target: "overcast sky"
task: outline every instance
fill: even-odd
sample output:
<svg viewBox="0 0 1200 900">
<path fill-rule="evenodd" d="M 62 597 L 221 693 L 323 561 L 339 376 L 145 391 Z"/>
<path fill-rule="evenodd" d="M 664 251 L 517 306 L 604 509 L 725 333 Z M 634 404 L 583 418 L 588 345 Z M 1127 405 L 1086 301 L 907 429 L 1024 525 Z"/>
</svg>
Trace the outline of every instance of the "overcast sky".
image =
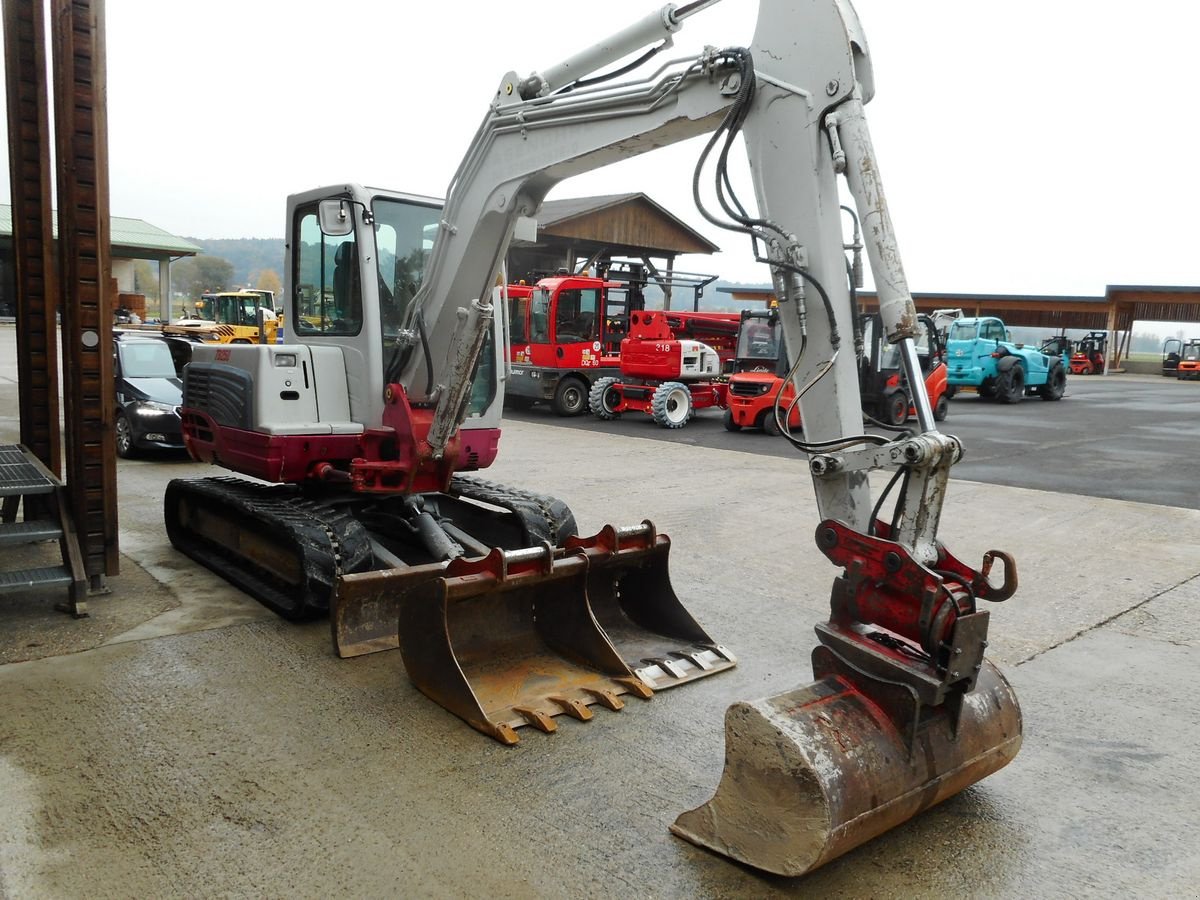
<svg viewBox="0 0 1200 900">
<path fill-rule="evenodd" d="M 914 290 L 1101 295 L 1106 284 L 1197 284 L 1197 189 L 1194 43 L 1200 14 L 1185 3 L 1146 0 L 1136 3 L 1010 0 L 1002 5 L 943 0 L 858 0 L 856 5 L 871 47 L 877 91 L 868 113 L 910 286 Z M 565 0 L 533 5 L 450 0 L 441 2 L 262 0 L 107 0 L 111 211 L 196 238 L 282 237 L 286 194 L 348 180 L 441 197 L 504 72 L 542 69 L 662 5 L 651 0 Z M 681 259 L 679 267 L 745 282 L 768 280 L 740 238 L 708 227 L 693 209 L 689 178 L 701 144 L 693 141 L 560 184 L 550 198 L 642 191 L 721 245 L 722 254 Z M 758 5 L 752 0 L 726 0 L 687 21 L 671 57 L 709 45 L 748 44 Z"/>
</svg>

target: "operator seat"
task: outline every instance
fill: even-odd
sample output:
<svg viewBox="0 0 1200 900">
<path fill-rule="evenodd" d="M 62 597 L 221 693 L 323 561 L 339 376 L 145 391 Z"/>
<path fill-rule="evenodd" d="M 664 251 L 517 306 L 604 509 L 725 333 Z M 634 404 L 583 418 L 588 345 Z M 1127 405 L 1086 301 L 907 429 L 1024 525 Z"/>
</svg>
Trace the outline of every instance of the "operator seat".
<svg viewBox="0 0 1200 900">
<path fill-rule="evenodd" d="M 362 320 L 362 305 L 358 264 L 357 246 L 355 241 L 347 240 L 338 246 L 335 252 L 333 282 L 334 312 L 331 328 L 336 331 L 357 330 Z"/>
</svg>

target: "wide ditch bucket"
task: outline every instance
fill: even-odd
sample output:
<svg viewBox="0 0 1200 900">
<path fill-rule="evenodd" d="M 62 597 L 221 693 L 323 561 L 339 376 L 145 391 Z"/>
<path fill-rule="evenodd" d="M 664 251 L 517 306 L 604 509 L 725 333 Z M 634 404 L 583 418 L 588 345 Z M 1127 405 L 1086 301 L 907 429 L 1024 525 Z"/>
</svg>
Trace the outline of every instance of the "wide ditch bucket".
<svg viewBox="0 0 1200 900">
<path fill-rule="evenodd" d="M 636 678 L 606 637 L 592 613 L 587 597 L 589 558 L 585 552 L 564 552 L 545 547 L 506 552 L 497 549 L 484 558 L 451 561 L 440 575 L 419 581 L 398 594 L 398 635 L 405 668 L 418 689 L 475 728 L 509 746 L 518 742 L 517 728 L 528 725 L 548 733 L 556 731 L 554 717 L 565 714 L 584 721 L 592 719 L 595 703 L 616 711 L 623 707 L 622 694 L 649 698 L 653 692 Z"/>
<path fill-rule="evenodd" d="M 941 707 L 921 707 L 911 687 L 875 680 L 842 664 L 820 646 L 814 653 L 814 684 L 759 701 L 736 703 L 725 713 L 726 753 L 723 775 L 712 800 L 679 816 L 670 831 L 693 843 L 759 869 L 785 876 L 797 876 L 808 872 L 896 826 L 1003 767 L 1016 755 L 1021 743 L 1021 714 L 1014 692 L 999 671 L 984 660 L 974 690 Z"/>
<path fill-rule="evenodd" d="M 631 671 L 652 690 L 662 690 L 734 667 L 737 658 L 725 647 L 715 642 L 683 606 L 672 588 L 668 563 L 670 540 L 647 521 L 637 526 L 623 527 L 606 526 L 594 536 L 568 538 L 565 547 L 552 550 L 556 561 L 583 555 L 587 560 L 586 595 L 595 621 Z M 400 607 L 406 593 L 448 574 L 449 563 L 439 563 L 347 575 L 337 579 L 331 604 L 331 629 L 335 649 L 342 659 L 400 647 Z M 534 555 L 542 560 L 540 547 Z"/>
<path fill-rule="evenodd" d="M 649 688 L 662 690 L 735 667 L 737 658 L 727 649 L 713 640 L 680 602 L 671 585 L 668 564 L 670 539 L 658 533 L 648 520 L 640 525 L 622 528 L 606 526 L 596 535 L 586 538 L 571 538 L 565 543 L 568 549 L 580 550 L 589 558 L 588 597 L 596 620 L 628 666 Z"/>
</svg>

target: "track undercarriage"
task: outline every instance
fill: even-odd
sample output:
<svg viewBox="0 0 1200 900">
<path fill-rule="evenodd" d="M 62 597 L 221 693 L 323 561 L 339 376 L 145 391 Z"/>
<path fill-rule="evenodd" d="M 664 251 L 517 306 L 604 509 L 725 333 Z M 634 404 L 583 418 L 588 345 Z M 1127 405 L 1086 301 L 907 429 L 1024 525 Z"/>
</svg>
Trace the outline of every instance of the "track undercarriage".
<svg viewBox="0 0 1200 900">
<path fill-rule="evenodd" d="M 165 515 L 168 534 L 174 547 L 217 572 L 285 618 L 301 621 L 327 614 L 337 578 L 346 574 L 431 563 L 461 555 L 484 556 L 495 547 L 512 551 L 549 542 L 557 546 L 576 532 L 574 518 L 566 504 L 549 497 L 457 475 L 448 493 L 407 497 L 379 497 L 330 491 L 307 491 L 292 485 L 263 485 L 232 477 L 171 481 L 165 496 Z"/>
</svg>

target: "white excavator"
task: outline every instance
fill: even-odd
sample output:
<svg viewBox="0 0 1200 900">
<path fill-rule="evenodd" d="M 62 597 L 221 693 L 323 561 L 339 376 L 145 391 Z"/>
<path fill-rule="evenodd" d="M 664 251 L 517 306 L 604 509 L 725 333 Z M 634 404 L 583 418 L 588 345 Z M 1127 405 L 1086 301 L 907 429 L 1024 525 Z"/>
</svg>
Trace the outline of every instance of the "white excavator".
<svg viewBox="0 0 1200 900">
<path fill-rule="evenodd" d="M 837 568 L 828 621 L 817 624 L 813 683 L 774 697 L 733 705 L 726 714 L 726 767 L 714 797 L 670 826 L 681 838 L 765 871 L 799 876 L 998 770 L 1016 755 L 1021 741 L 1020 707 L 1006 680 L 985 658 L 988 616 L 980 602 L 1005 600 L 1017 587 L 1013 560 L 991 550 L 978 570 L 959 562 L 937 538 L 949 470 L 963 451 L 957 438 L 938 432 L 914 345 L 918 319 L 906 282 L 863 109 L 875 90 L 866 38 L 848 0 L 764 0 L 751 47 L 708 48 L 699 56 L 652 63 L 686 19 L 718 0 L 666 6 L 564 63 L 529 75 L 505 74 L 443 202 L 348 184 L 298 194 L 287 203 L 286 344 L 197 348 L 185 376 L 185 438 L 193 455 L 255 479 L 231 477 L 172 481 L 164 501 L 168 532 L 174 544 L 290 618 L 330 613 L 336 649 L 343 657 L 397 647 L 416 687 L 484 733 L 511 745 L 522 726 L 552 732 L 557 714 L 580 718 L 735 665 L 734 654 L 707 635 L 672 591 L 666 565 L 669 542 L 649 522 L 580 538 L 565 502 L 463 474 L 486 467 L 497 453 L 504 384 L 501 271 L 509 241 L 554 185 L 570 176 L 698 135 L 711 134 L 695 169 L 696 202 L 707 219 L 742 235 L 773 281 L 804 433 L 784 432 L 806 459 L 819 506 L 816 543 Z M 882 435 L 863 433 L 853 286 L 841 227 L 840 176 L 852 197 L 878 294 L 882 328 L 899 349 L 916 408 L 916 429 Z M 756 211 L 734 194 L 726 166 L 739 136 L 749 156 Z M 895 474 L 874 498 L 867 475 L 880 468 Z M 699 186 L 710 173 L 719 210 L 704 207 Z M 988 577 L 995 560 L 1003 564 L 999 584 Z"/>
</svg>

